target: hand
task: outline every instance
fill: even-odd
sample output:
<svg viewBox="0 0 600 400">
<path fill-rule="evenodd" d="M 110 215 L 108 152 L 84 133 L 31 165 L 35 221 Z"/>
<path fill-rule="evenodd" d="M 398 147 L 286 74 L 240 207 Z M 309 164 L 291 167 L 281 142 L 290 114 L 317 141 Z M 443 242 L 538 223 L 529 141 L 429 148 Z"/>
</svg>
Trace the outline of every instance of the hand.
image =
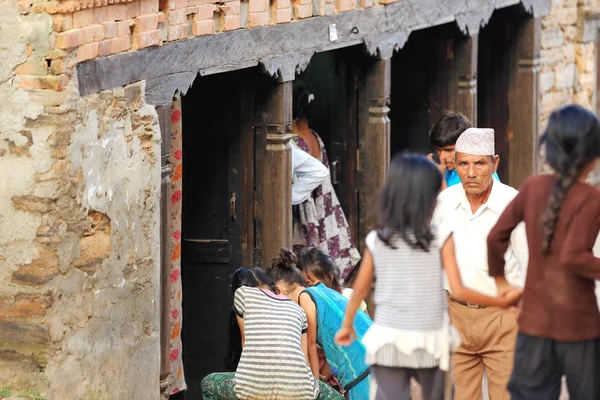
<svg viewBox="0 0 600 400">
<path fill-rule="evenodd" d="M 501 307 L 508 308 L 512 308 L 517 306 L 520 299 L 522 295 L 523 291 L 521 288 L 512 286 L 507 286 L 499 290 L 498 296 L 501 300 Z"/>
<path fill-rule="evenodd" d="M 349 346 L 354 340 L 356 338 L 356 334 L 353 327 L 342 327 L 336 334 L 334 340 L 336 344 L 344 346 Z"/>
<path fill-rule="evenodd" d="M 441 174 L 444 175 L 446 171 L 446 163 L 442 161 L 445 161 L 443 160 L 439 160 L 439 163 L 435 161 L 433 157 L 433 153 L 429 153 L 427 156 L 428 159 L 434 162 L 434 163 L 438 168 Z"/>
</svg>

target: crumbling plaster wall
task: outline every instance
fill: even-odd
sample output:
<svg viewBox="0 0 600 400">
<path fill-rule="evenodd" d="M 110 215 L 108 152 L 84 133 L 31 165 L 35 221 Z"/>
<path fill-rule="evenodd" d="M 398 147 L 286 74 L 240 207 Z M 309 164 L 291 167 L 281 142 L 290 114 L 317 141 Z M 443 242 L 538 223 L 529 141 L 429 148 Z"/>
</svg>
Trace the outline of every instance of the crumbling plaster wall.
<svg viewBox="0 0 600 400">
<path fill-rule="evenodd" d="M 15 71 L 26 60 L 36 59 L 45 64 L 53 51 L 52 18 L 47 14 L 20 14 L 15 0 L 0 0 L 0 388 L 9 388 L 13 393 L 34 388 L 50 399 L 157 399 L 159 395 L 159 316 L 158 309 L 160 157 L 160 136 L 156 110 L 144 102 L 144 84 L 140 83 L 80 98 L 78 94 L 72 68 L 59 75 L 36 77 L 36 85 L 29 85 Z M 66 64 L 75 55 L 63 54 Z"/>
</svg>

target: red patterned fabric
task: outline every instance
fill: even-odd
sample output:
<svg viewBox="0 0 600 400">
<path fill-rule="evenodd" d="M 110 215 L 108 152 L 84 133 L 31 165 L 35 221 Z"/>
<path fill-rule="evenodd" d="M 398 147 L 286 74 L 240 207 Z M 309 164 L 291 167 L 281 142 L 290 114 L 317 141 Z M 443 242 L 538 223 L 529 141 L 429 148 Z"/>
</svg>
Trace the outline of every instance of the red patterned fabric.
<svg viewBox="0 0 600 400">
<path fill-rule="evenodd" d="M 360 255 L 352 240 L 348 223 L 329 177 L 322 185 L 318 187 L 306 201 L 294 207 L 293 212 L 293 251 L 298 254 L 304 249 L 314 247 L 319 248 L 328 254 L 336 263 L 342 275 L 346 269 L 351 268 L 360 260 Z M 320 148 L 320 161 L 329 169 L 329 163 L 323 142 L 317 132 L 312 132 L 318 140 Z M 301 149 L 309 154 L 309 148 L 305 141 L 299 136 L 294 136 L 294 140 Z"/>
<path fill-rule="evenodd" d="M 170 225 L 171 239 L 170 248 L 171 252 L 170 291 L 169 303 L 170 311 L 170 337 L 168 354 L 171 368 L 167 392 L 173 394 L 186 389 L 186 384 L 183 371 L 181 335 L 182 323 L 182 306 L 181 261 L 181 249 L 182 173 L 182 131 L 181 108 L 181 98 L 179 97 L 173 100 L 171 118 L 171 144 L 170 157 L 172 165 L 171 188 L 171 204 Z"/>
</svg>

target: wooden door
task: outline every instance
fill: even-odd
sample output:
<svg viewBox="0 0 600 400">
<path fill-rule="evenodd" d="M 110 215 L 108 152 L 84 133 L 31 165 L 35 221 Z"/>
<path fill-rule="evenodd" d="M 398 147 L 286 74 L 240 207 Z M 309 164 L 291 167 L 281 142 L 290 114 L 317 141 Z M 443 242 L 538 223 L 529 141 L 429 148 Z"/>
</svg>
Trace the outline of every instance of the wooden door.
<svg viewBox="0 0 600 400">
<path fill-rule="evenodd" d="M 240 73 L 219 75 L 197 79 L 182 101 L 184 168 L 183 174 L 182 261 L 183 305 L 183 351 L 184 369 L 188 386 L 187 399 L 201 399 L 201 380 L 211 372 L 224 371 L 229 315 L 232 299 L 229 293 L 229 281 L 231 273 L 243 264 L 250 262 L 254 240 L 247 232 L 253 232 L 253 190 L 249 190 L 254 184 L 247 179 L 253 179 L 252 169 L 253 163 L 253 108 L 251 98 L 247 93 Z M 248 250 L 248 239 L 251 244 Z"/>
<path fill-rule="evenodd" d="M 500 157 L 500 162 L 498 170 L 498 174 L 502 182 L 509 183 L 508 173 L 510 160 L 509 144 L 510 138 L 508 134 L 509 128 L 509 97 L 512 68 L 515 58 L 515 21 L 510 9 L 503 9 L 495 12 L 487 26 L 481 29 L 479 39 L 478 86 L 478 126 L 482 128 L 493 128 L 495 132 L 495 142 L 496 152 Z"/>
<path fill-rule="evenodd" d="M 404 47 L 392 57 L 391 100 L 390 114 L 391 126 L 391 155 L 403 151 L 430 153 L 429 138 L 429 131 L 433 125 L 451 105 L 450 95 L 452 91 L 451 87 L 455 82 L 451 79 L 455 71 L 454 52 L 454 42 L 458 35 L 455 24 L 449 24 L 413 32 Z"/>
</svg>

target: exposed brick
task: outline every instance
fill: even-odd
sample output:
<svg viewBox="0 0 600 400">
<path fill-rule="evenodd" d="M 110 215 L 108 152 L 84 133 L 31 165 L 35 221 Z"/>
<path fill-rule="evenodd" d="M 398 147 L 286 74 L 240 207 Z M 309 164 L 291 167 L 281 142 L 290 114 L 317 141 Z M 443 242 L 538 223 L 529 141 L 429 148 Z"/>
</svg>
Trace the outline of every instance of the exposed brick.
<svg viewBox="0 0 600 400">
<path fill-rule="evenodd" d="M 45 315 L 47 310 L 52 304 L 52 298 L 49 296 L 44 296 L 20 293 L 15 296 L 14 301 L 10 305 L 4 302 L 0 303 L 0 318 L 4 319 L 11 318 L 19 318 L 28 317 L 34 315 Z"/>
<path fill-rule="evenodd" d="M 201 21 L 198 21 L 193 23 L 192 29 L 195 36 L 206 35 L 214 33 L 214 20 L 205 20 Z"/>
<path fill-rule="evenodd" d="M 204 5 L 198 6 L 198 12 L 196 15 L 196 20 L 205 20 L 212 19 L 214 15 L 214 13 L 216 9 L 215 5 L 211 4 L 208 4 Z"/>
<path fill-rule="evenodd" d="M 0 321 L 0 336 L 2 339 L 2 349 L 8 353 L 13 353 L 12 359 L 21 359 L 14 357 L 19 355 L 27 357 L 28 361 L 32 360 L 40 367 L 47 365 L 47 357 L 45 353 L 47 347 L 50 342 L 50 337 L 47 329 L 39 324 L 28 324 L 5 321 Z M 5 353 L 1 355 L 5 358 Z"/>
<path fill-rule="evenodd" d="M 86 43 L 98 42 L 104 39 L 104 30 L 103 25 L 99 24 L 93 24 L 95 25 L 91 25 L 84 28 L 86 39 Z"/>
<path fill-rule="evenodd" d="M 291 21 L 292 13 L 291 7 L 286 9 L 275 9 L 273 13 L 274 15 L 274 19 L 276 23 L 286 23 Z"/>
<path fill-rule="evenodd" d="M 109 39 L 101 41 L 98 45 L 98 56 L 103 57 L 116 53 L 113 51 L 114 45 L 115 42 L 119 49 L 117 52 L 120 52 L 120 43 L 121 43 L 120 38 L 111 38 L 113 39 Z"/>
<path fill-rule="evenodd" d="M 163 23 L 167 21 L 167 17 L 166 14 L 161 12 L 162 13 L 158 13 L 159 19 L 159 23 Z"/>
<path fill-rule="evenodd" d="M 223 19 L 222 29 L 225 31 L 235 30 L 240 28 L 241 27 L 241 23 L 240 16 L 238 15 L 226 15 Z M 267 23 L 268 21 L 268 11 L 267 13 Z"/>
<path fill-rule="evenodd" d="M 131 49 L 131 39 L 130 35 L 127 35 L 119 38 L 121 43 L 120 44 L 121 51 L 127 51 Z"/>
<path fill-rule="evenodd" d="M 141 0 L 140 3 L 140 14 L 145 15 L 143 14 L 148 14 L 155 13 L 159 11 L 159 1 L 157 0 Z"/>
<path fill-rule="evenodd" d="M 75 28 L 79 28 L 87 26 L 92 24 L 94 19 L 94 11 L 91 9 L 88 9 L 80 11 L 74 13 L 73 16 L 73 27 Z"/>
<path fill-rule="evenodd" d="M 134 2 L 127 4 L 127 19 L 133 19 L 140 15 L 140 2 L 138 1 L 134 1 Z"/>
<path fill-rule="evenodd" d="M 144 15 L 136 18 L 136 32 L 146 32 L 158 29 L 158 14 L 151 14 L 149 15 Z"/>
<path fill-rule="evenodd" d="M 63 32 L 69 30 L 73 28 L 73 19 L 72 15 L 56 15 L 53 19 L 53 30 L 59 32 Z"/>
<path fill-rule="evenodd" d="M 77 53 L 77 61 L 80 61 L 79 62 L 88 60 L 96 58 L 98 55 L 98 43 L 96 42 L 94 43 L 90 43 L 82 46 L 78 48 Z"/>
<path fill-rule="evenodd" d="M 68 76 L 64 75 L 58 75 L 60 76 L 52 75 L 39 76 L 31 75 L 17 75 L 14 81 L 21 89 L 29 90 L 40 89 L 48 89 L 60 91 L 65 87 L 68 82 Z M 40 204 L 37 205 L 39 212 L 46 212 L 41 210 L 46 208 L 47 204 L 41 204 L 45 201 L 50 199 L 42 199 Z M 30 211 L 35 211 L 37 207 L 33 204 L 28 204 L 34 208 Z M 14 197 L 12 202 L 15 203 L 15 207 L 18 208 Z M 35 196 L 20 196 L 24 198 L 33 197 Z"/>
<path fill-rule="evenodd" d="M 110 5 L 106 8 L 108 8 L 107 13 L 108 20 L 117 21 L 127 20 L 127 7 L 128 6 L 119 4 L 120 5 Z"/>
<path fill-rule="evenodd" d="M 313 8 L 312 4 L 300 4 L 294 6 L 295 16 L 297 18 L 301 19 L 305 18 L 312 17 L 313 13 Z"/>
<path fill-rule="evenodd" d="M 79 1 L 66 1 L 62 2 L 52 1 L 47 1 L 43 2 L 37 2 L 33 4 L 32 8 L 35 13 L 47 13 L 52 15 L 57 14 L 66 14 L 73 13 L 80 10 L 80 5 Z"/>
<path fill-rule="evenodd" d="M 240 2 L 239 0 L 233 0 L 219 6 L 219 9 L 227 15 L 239 15 L 241 7 Z M 267 1 L 267 6 L 268 4 L 268 0 Z"/>
<path fill-rule="evenodd" d="M 262 12 L 267 10 L 269 6 L 269 0 L 249 0 L 249 13 L 251 13 Z"/>
<path fill-rule="evenodd" d="M 178 25 L 183 24 L 186 20 L 186 18 L 185 9 L 180 9 L 178 10 L 173 10 L 167 11 L 167 16 L 169 23 L 169 25 Z"/>
<path fill-rule="evenodd" d="M 211 0 L 188 0 L 187 5 L 190 6 L 202 5 L 212 3 Z"/>
<path fill-rule="evenodd" d="M 12 281 L 24 284 L 41 284 L 51 280 L 54 276 L 58 275 L 58 269 L 59 259 L 57 253 L 43 249 L 39 249 L 39 257 L 28 264 L 21 265 L 13 274 Z"/>
<path fill-rule="evenodd" d="M 178 40 L 187 37 L 187 33 L 188 27 L 187 25 L 177 25 L 175 26 L 171 26 L 169 27 L 167 40 L 171 41 L 174 40 Z"/>
<path fill-rule="evenodd" d="M 131 26 L 135 25 L 135 20 L 126 20 L 117 23 L 117 36 L 120 37 L 128 35 L 131 33 Z"/>
<path fill-rule="evenodd" d="M 134 33 L 132 47 L 135 49 L 139 49 L 151 46 L 158 45 L 160 41 L 160 32 L 157 30 L 153 31 L 140 33 Z"/>
<path fill-rule="evenodd" d="M 100 231 L 90 236 L 83 237 L 80 242 L 80 257 L 74 261 L 73 266 L 87 273 L 92 274 L 99 268 L 105 259 L 109 258 L 111 250 L 111 246 L 110 233 Z"/>
<path fill-rule="evenodd" d="M 106 7 L 98 7 L 93 10 L 94 13 L 93 18 L 93 22 L 96 24 L 100 24 L 104 22 L 108 21 L 108 8 Z"/>
<path fill-rule="evenodd" d="M 340 12 L 343 11 L 347 11 L 351 9 L 351 0 L 338 0 L 338 9 Z M 395 1 L 397 0 L 381 0 L 381 3 L 384 4 L 388 4 L 391 2 Z"/>
<path fill-rule="evenodd" d="M 68 49 L 79 46 L 85 43 L 85 33 L 84 29 L 80 28 L 57 34 L 56 37 L 55 46 L 60 49 Z"/>
<path fill-rule="evenodd" d="M 117 23 L 115 22 L 106 22 L 103 24 L 104 30 L 104 37 L 107 38 L 113 38 L 117 37 Z"/>
<path fill-rule="evenodd" d="M 290 0 L 274 0 L 273 4 L 275 9 L 283 9 L 291 7 L 291 3 Z"/>
<path fill-rule="evenodd" d="M 174 0 L 174 5 L 175 9 L 179 9 L 186 8 L 187 6 L 187 0 Z"/>
<path fill-rule="evenodd" d="M 191 7 L 186 7 L 186 15 L 188 16 L 193 14 L 197 14 L 199 11 L 199 7 L 201 6 L 189 6 Z"/>
<path fill-rule="evenodd" d="M 19 75 L 46 75 L 48 71 L 48 67 L 46 61 L 28 61 L 19 65 L 15 69 L 15 73 Z"/>
<path fill-rule="evenodd" d="M 268 25 L 269 21 L 269 12 L 267 11 L 263 11 L 265 12 L 260 12 L 250 13 L 248 17 L 248 26 L 251 27 L 263 26 Z M 227 18 L 229 17 L 224 17 Z"/>
</svg>

